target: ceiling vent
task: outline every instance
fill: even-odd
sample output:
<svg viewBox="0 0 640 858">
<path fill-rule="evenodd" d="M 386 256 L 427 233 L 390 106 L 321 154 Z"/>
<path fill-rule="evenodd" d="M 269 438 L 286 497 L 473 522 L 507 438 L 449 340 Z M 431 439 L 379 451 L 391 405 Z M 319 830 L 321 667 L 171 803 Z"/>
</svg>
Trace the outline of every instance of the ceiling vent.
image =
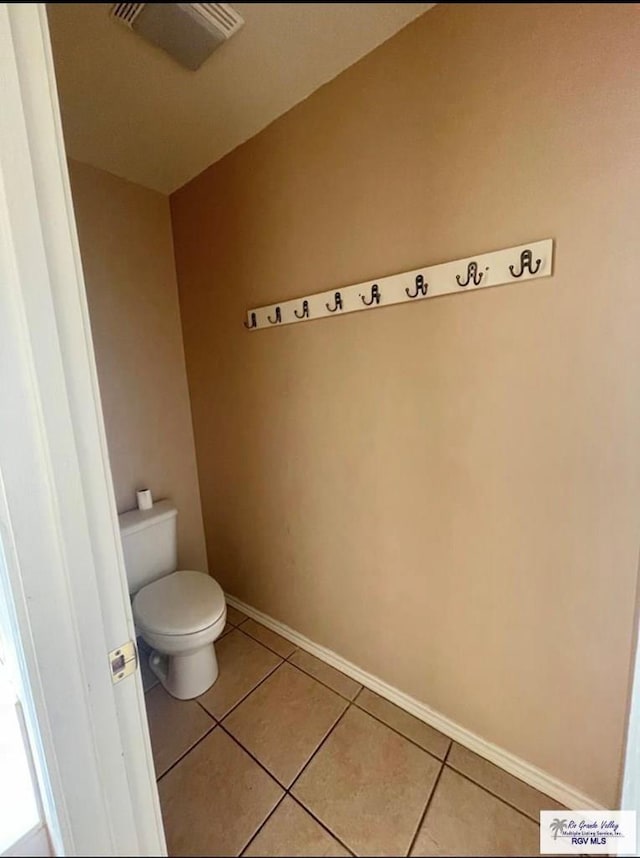
<svg viewBox="0 0 640 858">
<path fill-rule="evenodd" d="M 191 70 L 197 70 L 211 53 L 237 32 L 244 25 L 244 19 L 227 3 L 200 3 L 184 4 L 162 3 L 117 3 L 112 8 L 111 15 L 146 40 L 161 48 L 182 65 Z"/>
</svg>

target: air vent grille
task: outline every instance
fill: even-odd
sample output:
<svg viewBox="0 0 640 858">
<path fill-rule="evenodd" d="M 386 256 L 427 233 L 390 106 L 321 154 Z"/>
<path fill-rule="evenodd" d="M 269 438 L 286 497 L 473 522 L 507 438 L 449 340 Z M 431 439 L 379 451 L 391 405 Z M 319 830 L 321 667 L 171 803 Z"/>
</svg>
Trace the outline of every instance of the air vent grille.
<svg viewBox="0 0 640 858">
<path fill-rule="evenodd" d="M 198 13 L 206 22 L 212 23 L 218 28 L 223 31 L 224 35 L 228 38 L 243 26 L 244 20 L 232 7 L 227 4 L 221 3 L 194 3 L 189 5 L 193 11 Z"/>
<path fill-rule="evenodd" d="M 121 21 L 128 26 L 132 27 L 133 23 L 140 12 L 145 5 L 144 3 L 117 3 L 113 6 L 111 15 Z"/>
<path fill-rule="evenodd" d="M 194 71 L 218 48 L 234 35 L 244 25 L 244 20 L 230 5 L 222 3 L 117 3 L 111 8 L 111 16 L 122 23 L 146 41 L 162 49 L 183 66 Z"/>
</svg>

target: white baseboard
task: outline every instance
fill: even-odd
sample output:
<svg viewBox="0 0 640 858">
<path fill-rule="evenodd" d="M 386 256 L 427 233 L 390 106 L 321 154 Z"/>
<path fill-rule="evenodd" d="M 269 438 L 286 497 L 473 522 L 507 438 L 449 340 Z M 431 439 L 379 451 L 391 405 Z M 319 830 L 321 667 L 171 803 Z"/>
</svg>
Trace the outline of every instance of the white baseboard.
<svg viewBox="0 0 640 858">
<path fill-rule="evenodd" d="M 303 635 L 231 595 L 226 594 L 227 603 L 236 608 L 311 654 L 324 661 L 356 681 L 495 765 L 564 805 L 570 810 L 589 809 L 601 809 L 602 805 L 569 785 L 466 729 L 448 718 L 343 658 L 334 652 L 312 641 Z"/>
</svg>

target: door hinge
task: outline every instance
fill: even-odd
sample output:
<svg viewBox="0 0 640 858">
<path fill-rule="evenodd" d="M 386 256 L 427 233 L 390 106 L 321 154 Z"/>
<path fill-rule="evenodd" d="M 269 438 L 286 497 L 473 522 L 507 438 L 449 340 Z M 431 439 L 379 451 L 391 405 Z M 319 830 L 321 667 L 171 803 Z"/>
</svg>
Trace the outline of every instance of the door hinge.
<svg viewBox="0 0 640 858">
<path fill-rule="evenodd" d="M 135 642 L 130 640 L 116 649 L 109 652 L 109 659 L 112 681 L 115 684 L 134 672 L 137 668 L 138 660 L 137 650 Z"/>
</svg>

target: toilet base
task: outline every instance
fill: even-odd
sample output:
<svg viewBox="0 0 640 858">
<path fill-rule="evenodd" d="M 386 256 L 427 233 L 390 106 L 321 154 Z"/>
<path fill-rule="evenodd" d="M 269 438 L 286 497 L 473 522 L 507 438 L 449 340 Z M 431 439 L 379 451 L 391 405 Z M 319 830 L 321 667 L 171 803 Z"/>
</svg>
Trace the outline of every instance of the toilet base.
<svg viewBox="0 0 640 858">
<path fill-rule="evenodd" d="M 149 657 L 149 666 L 164 687 L 173 697 L 183 700 L 192 699 L 201 695 L 213 685 L 218 676 L 218 663 L 213 643 L 186 654 L 164 655 L 154 649 Z"/>
</svg>

